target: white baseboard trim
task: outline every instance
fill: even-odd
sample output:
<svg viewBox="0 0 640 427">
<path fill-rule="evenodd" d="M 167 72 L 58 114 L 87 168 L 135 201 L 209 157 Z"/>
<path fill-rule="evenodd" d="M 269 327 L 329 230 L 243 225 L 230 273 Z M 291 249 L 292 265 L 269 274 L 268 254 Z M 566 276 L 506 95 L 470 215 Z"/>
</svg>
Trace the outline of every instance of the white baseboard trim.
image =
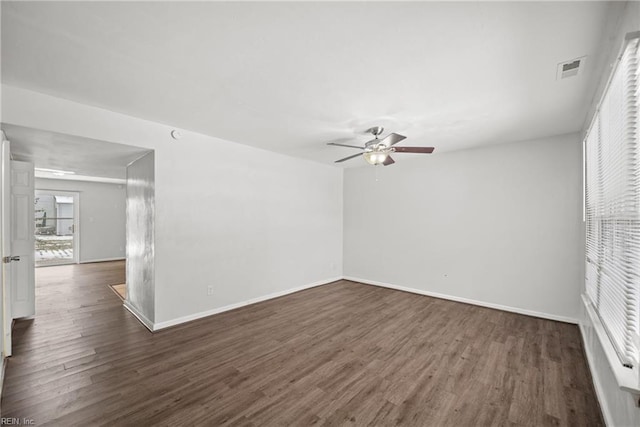
<svg viewBox="0 0 640 427">
<path fill-rule="evenodd" d="M 80 264 L 93 263 L 105 262 L 114 261 L 126 260 L 126 258 L 124 257 L 117 257 L 113 258 L 106 258 L 100 259 L 84 260 L 80 261 Z"/>
<path fill-rule="evenodd" d="M 475 305 L 495 309 L 536 317 L 573 324 L 579 324 L 578 319 L 545 313 L 492 303 L 461 297 L 444 294 L 396 285 L 365 279 L 347 276 L 343 276 L 345 280 L 397 290 L 423 295 L 443 299 Z"/>
<path fill-rule="evenodd" d="M 614 426 L 613 419 L 608 407 L 606 397 L 598 375 L 597 375 L 597 368 L 591 351 L 586 339 L 586 332 L 582 323 L 579 323 L 579 327 L 583 345 L 584 353 L 585 351 L 588 366 L 594 386 L 596 394 L 604 419 L 606 426 Z"/>
<path fill-rule="evenodd" d="M 274 293 L 244 301 L 185 316 L 166 321 L 155 323 L 152 330 L 156 331 L 174 326 L 216 314 L 265 301 L 308 289 L 319 286 L 325 285 L 342 279 L 341 276 L 324 280 Z"/>
<path fill-rule="evenodd" d="M 133 306 L 127 301 L 126 300 L 123 302 L 123 306 L 129 311 L 148 329 L 152 332 L 156 329 L 154 323 L 141 313 L 140 313 L 138 309 Z"/>
</svg>

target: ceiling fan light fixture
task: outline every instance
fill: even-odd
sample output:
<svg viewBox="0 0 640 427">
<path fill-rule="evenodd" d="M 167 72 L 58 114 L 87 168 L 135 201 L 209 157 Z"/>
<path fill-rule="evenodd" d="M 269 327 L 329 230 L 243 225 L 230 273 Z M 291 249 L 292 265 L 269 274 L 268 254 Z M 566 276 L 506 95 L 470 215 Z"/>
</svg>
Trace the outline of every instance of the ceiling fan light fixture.
<svg viewBox="0 0 640 427">
<path fill-rule="evenodd" d="M 384 163 L 387 158 L 388 154 L 386 152 L 376 151 L 368 151 L 363 154 L 365 159 L 369 164 L 374 165 L 379 165 Z"/>
<path fill-rule="evenodd" d="M 364 151 L 335 161 L 335 163 L 341 163 L 348 160 L 353 159 L 362 155 L 367 163 L 375 166 L 381 164 L 385 166 L 391 165 L 395 163 L 394 159 L 389 155 L 392 153 L 422 153 L 429 154 L 434 151 L 434 147 L 409 147 L 403 146 L 399 147 L 395 145 L 407 138 L 396 133 L 392 133 L 381 139 L 378 137 L 383 131 L 383 127 L 373 127 L 368 130 L 375 138 L 365 143 L 362 147 L 354 145 L 338 143 L 339 142 L 328 142 L 327 145 L 359 149 Z"/>
</svg>

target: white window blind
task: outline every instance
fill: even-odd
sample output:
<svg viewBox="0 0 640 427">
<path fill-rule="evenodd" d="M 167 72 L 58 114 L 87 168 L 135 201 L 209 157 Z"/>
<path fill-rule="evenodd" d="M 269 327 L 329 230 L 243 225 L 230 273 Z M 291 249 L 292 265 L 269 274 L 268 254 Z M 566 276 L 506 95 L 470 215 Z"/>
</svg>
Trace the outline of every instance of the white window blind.
<svg viewBox="0 0 640 427">
<path fill-rule="evenodd" d="M 639 38 L 628 41 L 609 83 L 585 140 L 586 171 L 585 175 L 586 261 L 586 292 L 623 364 L 636 367 L 640 361 L 640 105 L 640 69 Z"/>
</svg>

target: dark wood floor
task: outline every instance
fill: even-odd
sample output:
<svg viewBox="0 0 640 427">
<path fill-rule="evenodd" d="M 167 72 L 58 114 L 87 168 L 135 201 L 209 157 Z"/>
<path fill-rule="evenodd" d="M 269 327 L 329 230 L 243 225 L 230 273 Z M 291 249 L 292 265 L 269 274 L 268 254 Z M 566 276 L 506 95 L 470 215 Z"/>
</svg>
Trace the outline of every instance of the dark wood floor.
<svg viewBox="0 0 640 427">
<path fill-rule="evenodd" d="M 152 334 L 124 309 L 121 301 L 107 285 L 124 282 L 124 262 L 105 263 L 37 269 L 37 317 L 17 322 L 14 334 L 14 355 L 8 362 L 2 401 L 2 417 L 29 417 L 39 425 L 239 425 L 396 425 L 434 426 L 501 425 L 603 425 L 599 408 L 593 393 L 576 326 L 344 281 L 228 312 Z"/>
</svg>

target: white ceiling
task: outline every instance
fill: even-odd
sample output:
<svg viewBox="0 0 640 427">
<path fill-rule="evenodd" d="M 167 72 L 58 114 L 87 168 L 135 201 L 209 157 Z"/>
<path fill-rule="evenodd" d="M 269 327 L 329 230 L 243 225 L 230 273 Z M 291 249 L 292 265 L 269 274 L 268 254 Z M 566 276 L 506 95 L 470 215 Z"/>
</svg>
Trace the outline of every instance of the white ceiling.
<svg viewBox="0 0 640 427">
<path fill-rule="evenodd" d="M 257 147 L 326 162 L 355 153 L 350 149 L 325 146 L 325 142 L 339 140 L 355 143 L 369 140 L 362 132 L 374 124 L 409 137 L 401 144 L 435 146 L 437 152 L 512 141 L 519 141 L 580 130 L 604 63 L 599 52 L 605 38 L 605 24 L 623 8 L 619 3 L 595 2 L 450 2 L 252 3 L 170 2 L 2 2 L 2 79 L 6 83 Z M 556 81 L 557 63 L 587 55 L 586 68 L 578 78 Z M 363 164 L 354 160 L 346 165 Z"/>
<path fill-rule="evenodd" d="M 11 153 L 14 160 L 28 161 L 34 163 L 36 167 L 75 172 L 75 176 L 68 176 L 63 178 L 88 180 L 87 176 L 92 177 L 126 179 L 126 166 L 149 151 L 142 148 L 44 131 L 3 123 L 2 128 L 11 144 Z M 62 179 L 59 177 L 50 175 L 51 178 Z M 44 173 L 39 175 L 45 177 Z"/>
</svg>

